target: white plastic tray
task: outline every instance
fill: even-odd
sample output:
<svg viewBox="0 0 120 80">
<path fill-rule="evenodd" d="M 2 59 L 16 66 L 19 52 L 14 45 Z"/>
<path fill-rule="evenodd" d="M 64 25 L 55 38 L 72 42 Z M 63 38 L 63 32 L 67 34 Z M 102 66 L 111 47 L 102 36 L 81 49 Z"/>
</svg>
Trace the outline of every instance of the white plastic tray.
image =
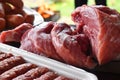
<svg viewBox="0 0 120 80">
<path fill-rule="evenodd" d="M 29 62 L 33 63 L 37 65 L 46 67 L 58 73 L 59 74 L 63 75 L 69 78 L 72 78 L 74 80 L 98 80 L 96 76 L 93 74 L 86 71 L 82 69 L 71 66 L 57 61 L 51 59 L 41 56 L 39 56 L 30 52 L 27 52 L 27 51 L 16 48 L 2 43 L 0 43 L 0 51 L 3 52 L 8 53 L 12 53 L 14 55 L 19 55 L 23 57 L 27 62 Z"/>
</svg>

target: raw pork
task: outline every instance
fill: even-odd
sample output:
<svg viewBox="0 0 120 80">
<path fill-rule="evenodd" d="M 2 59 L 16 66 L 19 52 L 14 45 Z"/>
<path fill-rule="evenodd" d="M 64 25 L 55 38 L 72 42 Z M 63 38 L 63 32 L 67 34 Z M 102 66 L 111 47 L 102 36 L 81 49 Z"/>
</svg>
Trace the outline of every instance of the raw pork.
<svg viewBox="0 0 120 80">
<path fill-rule="evenodd" d="M 24 33 L 24 35 L 22 37 L 21 44 L 20 48 L 28 51 L 36 53 L 42 55 L 56 59 L 61 61 L 62 60 L 56 52 L 56 51 L 52 43 L 52 41 L 50 33 L 52 28 L 53 28 L 54 24 L 53 22 L 49 22 L 48 24 L 44 23 L 39 26 L 36 27 Z"/>
<path fill-rule="evenodd" d="M 84 5 L 82 6 L 77 8 L 73 11 L 72 16 L 72 20 L 76 23 L 78 27 L 77 29 L 81 30 L 81 28 L 83 28 L 83 32 L 88 36 L 91 42 L 93 54 L 97 59 L 99 63 L 100 64 L 104 64 L 109 62 L 114 59 L 118 59 L 119 58 L 120 60 L 120 48 L 119 50 L 120 46 L 120 14 L 115 10 L 109 8 L 105 6 L 88 6 Z"/>
<path fill-rule="evenodd" d="M 72 31 L 70 26 L 64 23 L 60 23 L 58 24 L 56 23 L 51 32 L 52 40 L 54 46 L 57 52 L 63 60 L 67 63 L 78 67 L 82 67 L 91 68 L 95 67 L 96 64 L 94 62 L 88 53 L 89 47 L 90 47 L 89 45 L 89 41 L 87 37 L 83 34 L 74 34 L 74 32 Z"/>
<path fill-rule="evenodd" d="M 87 37 L 83 34 L 75 34 L 72 30 L 70 26 L 64 23 L 62 23 L 58 24 L 53 22 L 50 22 L 43 24 L 28 31 L 24 33 L 24 35 L 22 37 L 21 44 L 20 48 L 25 50 L 33 52 L 41 55 L 41 54 L 46 56 L 60 61 L 65 62 L 68 64 L 70 64 L 79 67 L 90 68 L 90 69 L 95 67 L 96 64 L 92 59 L 90 55 L 87 51 L 88 51 L 90 44 L 89 46 L 89 41 Z"/>
<path fill-rule="evenodd" d="M 5 31 L 2 31 L 0 35 L 0 42 L 4 43 L 11 42 L 20 42 L 21 40 L 22 35 L 28 30 L 34 27 L 30 24 L 28 23 L 24 23 L 20 25 L 14 29 Z"/>
</svg>

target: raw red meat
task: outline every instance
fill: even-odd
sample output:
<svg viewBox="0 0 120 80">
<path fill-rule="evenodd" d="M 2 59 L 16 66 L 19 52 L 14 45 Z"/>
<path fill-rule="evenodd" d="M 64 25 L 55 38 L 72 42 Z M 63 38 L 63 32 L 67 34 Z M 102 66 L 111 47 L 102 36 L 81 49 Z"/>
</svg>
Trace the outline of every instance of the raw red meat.
<svg viewBox="0 0 120 80">
<path fill-rule="evenodd" d="M 23 58 L 19 56 L 14 56 L 9 58 L 2 60 L 4 61 L 0 61 L 0 74 L 14 67 L 15 66 L 16 66 L 25 62 Z M 1 80 L 1 79 L 0 78 L 0 80 Z"/>
<path fill-rule="evenodd" d="M 53 58 L 61 61 L 62 60 L 56 52 L 56 51 L 52 43 L 51 37 L 50 33 L 52 28 L 53 28 L 54 24 L 53 22 L 49 22 L 48 24 L 45 23 L 44 25 L 44 23 L 40 26 L 34 28 L 26 32 L 22 37 L 21 44 L 20 48 L 25 50 L 33 52 L 39 54 L 45 55 L 45 56 Z"/>
<path fill-rule="evenodd" d="M 13 30 L 9 30 L 1 32 L 0 37 L 0 42 L 4 43 L 11 42 L 20 42 L 22 35 L 29 29 L 33 28 L 34 27 L 30 24 L 28 23 L 24 23 L 20 25 L 14 29 Z"/>
<path fill-rule="evenodd" d="M 12 57 L 13 55 L 9 53 L 10 54 L 6 54 L 2 53 L 4 54 L 0 54 L 0 61 L 4 60 L 4 59 Z"/>
<path fill-rule="evenodd" d="M 94 61 L 91 58 L 87 53 L 87 52 L 89 48 L 89 41 L 87 37 L 83 34 L 73 34 L 75 33 L 71 30 L 70 26 L 64 23 L 60 23 L 58 24 L 56 23 L 51 32 L 52 40 L 54 46 L 56 50 L 60 57 L 62 57 L 62 58 L 66 63 L 71 64 L 75 66 L 80 67 L 93 68 L 95 65 Z"/>
<path fill-rule="evenodd" d="M 100 64 L 104 64 L 114 59 L 115 59 L 119 58 L 120 60 L 120 48 L 119 50 L 120 46 L 120 14 L 115 10 L 109 8 L 105 6 L 88 6 L 84 5 L 80 7 L 79 7 L 73 11 L 72 16 L 72 20 L 78 25 L 78 29 L 81 30 L 81 28 L 83 28 L 83 32 L 88 36 L 91 42 L 93 54 L 97 59 L 99 63 Z"/>
<path fill-rule="evenodd" d="M 54 80 L 58 75 L 56 73 L 52 72 L 48 71 L 50 72 L 47 72 L 39 77 L 39 78 L 34 79 L 36 80 Z"/>
<path fill-rule="evenodd" d="M 27 72 L 29 70 L 33 68 L 37 67 L 37 66 L 31 63 L 26 63 L 16 66 L 9 70 L 5 72 L 0 75 L 0 80 L 11 80 L 16 77 Z"/>
<path fill-rule="evenodd" d="M 96 64 L 94 62 L 87 52 L 89 48 L 89 41 L 87 37 L 83 34 L 76 34 L 76 36 L 74 32 L 71 28 L 71 27 L 66 24 L 59 24 L 52 22 L 48 22 L 46 25 L 46 23 L 27 31 L 26 31 L 22 37 L 21 44 L 20 48 L 25 50 L 33 52 L 41 55 L 41 54 L 54 59 L 65 62 L 69 64 L 71 64 L 80 67 L 92 68 L 95 67 Z M 55 40 L 60 40 L 60 42 L 58 41 Z M 61 45 L 63 46 L 58 46 Z"/>
<path fill-rule="evenodd" d="M 14 80 L 33 80 L 38 77 L 44 74 L 49 71 L 49 69 L 44 67 L 39 67 L 31 69 L 25 73 L 21 75 L 16 77 L 17 78 L 11 79 Z"/>
</svg>

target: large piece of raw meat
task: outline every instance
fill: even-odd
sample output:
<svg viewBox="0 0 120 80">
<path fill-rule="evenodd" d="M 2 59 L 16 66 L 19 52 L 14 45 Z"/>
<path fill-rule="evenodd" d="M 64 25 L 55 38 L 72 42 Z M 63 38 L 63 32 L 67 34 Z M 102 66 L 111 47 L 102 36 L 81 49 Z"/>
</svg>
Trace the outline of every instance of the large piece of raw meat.
<svg viewBox="0 0 120 80">
<path fill-rule="evenodd" d="M 43 24 L 39 26 L 27 31 L 22 37 L 21 44 L 20 48 L 25 50 L 33 52 L 38 54 L 47 56 L 48 57 L 53 58 L 60 61 L 79 67 L 90 68 L 90 69 L 95 67 L 96 64 L 89 54 L 87 52 L 89 48 L 89 41 L 87 37 L 83 34 L 76 34 L 75 36 L 73 31 L 72 31 L 70 26 L 64 23 L 57 23 L 49 22 L 44 25 L 45 24 Z"/>
<path fill-rule="evenodd" d="M 119 50 L 120 46 L 120 13 L 119 13 L 115 10 L 109 8 L 105 6 L 88 6 L 84 5 L 82 6 L 77 8 L 73 11 L 72 16 L 72 20 L 76 23 L 78 31 L 80 30 L 84 30 L 83 31 L 89 38 L 91 42 L 93 55 L 96 57 L 99 63 L 100 64 L 104 64 L 112 60 L 120 58 L 120 48 Z"/>
</svg>

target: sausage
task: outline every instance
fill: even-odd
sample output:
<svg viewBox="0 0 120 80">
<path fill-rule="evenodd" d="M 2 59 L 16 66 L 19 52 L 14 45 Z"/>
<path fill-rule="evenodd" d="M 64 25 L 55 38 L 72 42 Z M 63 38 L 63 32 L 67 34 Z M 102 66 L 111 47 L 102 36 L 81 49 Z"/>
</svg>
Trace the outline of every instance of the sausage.
<svg viewBox="0 0 120 80">
<path fill-rule="evenodd" d="M 13 14 L 11 15 L 6 15 L 6 22 L 8 27 L 13 28 L 14 28 L 18 26 L 23 23 L 25 19 L 24 18 L 21 14 Z"/>
<path fill-rule="evenodd" d="M 0 54 L 0 61 L 1 61 L 14 55 L 10 54 L 2 53 L 4 54 Z"/>
<path fill-rule="evenodd" d="M 23 5 L 24 5 L 22 0 L 4 0 L 7 2 L 11 4 L 17 8 L 19 9 L 23 9 Z"/>
<path fill-rule="evenodd" d="M 53 80 L 73 80 L 68 78 L 67 78 L 63 76 L 59 76 Z"/>
<path fill-rule="evenodd" d="M 4 18 L 0 18 L 0 31 L 1 31 L 5 28 L 6 24 L 6 22 Z"/>
<path fill-rule="evenodd" d="M 16 66 L 25 62 L 23 58 L 19 56 L 15 56 L 8 58 L 0 62 L 0 74 L 14 67 L 15 66 Z"/>
<path fill-rule="evenodd" d="M 25 16 L 24 14 L 25 20 L 24 22 L 27 23 L 33 24 L 34 19 L 34 15 L 32 14 L 27 14 L 27 12 Z"/>
<path fill-rule="evenodd" d="M 0 0 L 0 2 L 7 3 L 8 3 L 14 6 L 14 7 L 19 9 L 23 9 L 23 6 L 24 4 L 22 0 Z"/>
<path fill-rule="evenodd" d="M 10 80 L 14 78 L 15 78 L 15 77 L 25 73 L 26 72 L 31 69 L 37 67 L 37 66 L 31 63 L 25 63 L 20 65 L 19 65 L 7 71 L 0 75 L 0 80 Z"/>
<path fill-rule="evenodd" d="M 22 9 L 13 8 L 12 10 L 7 13 L 6 14 L 6 15 L 19 14 L 23 15 L 24 14 L 24 10 Z"/>
<path fill-rule="evenodd" d="M 3 18 L 5 15 L 3 4 L 0 2 L 0 18 Z"/>
<path fill-rule="evenodd" d="M 11 8 L 10 4 L 6 3 L 2 3 L 2 5 L 4 9 L 5 14 L 7 14 L 11 12 L 12 10 L 12 6 Z"/>
<path fill-rule="evenodd" d="M 44 74 L 40 77 L 36 79 L 33 80 L 51 80 L 55 79 L 58 75 L 56 73 L 52 72 L 48 72 Z"/>
<path fill-rule="evenodd" d="M 5 31 L 2 31 L 0 37 L 0 42 L 4 43 L 15 42 L 20 42 L 23 35 L 26 31 L 34 27 L 30 24 L 28 23 L 22 23 L 22 24 L 18 26 L 14 29 Z"/>
<path fill-rule="evenodd" d="M 19 8 L 14 7 L 14 9 L 12 5 L 11 7 L 11 4 L 6 3 L 2 3 L 3 9 L 4 9 L 5 15 L 18 14 L 22 14 L 23 15 L 24 14 L 24 10 Z"/>
<path fill-rule="evenodd" d="M 49 71 L 48 68 L 41 67 L 37 67 L 37 68 L 29 70 L 29 71 L 24 74 L 17 77 L 12 80 L 32 80 L 36 78 Z"/>
</svg>

